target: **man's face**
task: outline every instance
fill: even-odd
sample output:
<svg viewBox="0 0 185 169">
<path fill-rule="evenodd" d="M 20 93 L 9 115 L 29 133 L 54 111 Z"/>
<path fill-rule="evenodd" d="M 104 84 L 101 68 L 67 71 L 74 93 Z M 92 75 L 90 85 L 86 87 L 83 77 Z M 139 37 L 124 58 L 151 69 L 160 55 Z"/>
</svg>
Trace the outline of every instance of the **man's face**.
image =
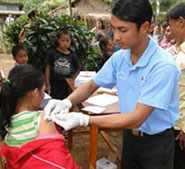
<svg viewBox="0 0 185 169">
<path fill-rule="evenodd" d="M 169 26 L 167 26 L 165 32 L 164 32 L 167 40 L 169 40 L 169 41 L 173 39 L 173 36 L 171 30 Z"/>
<path fill-rule="evenodd" d="M 169 21 L 169 25 L 172 37 L 176 40 L 181 39 L 182 35 L 183 33 L 184 35 L 185 27 L 184 29 L 185 25 L 185 19 L 181 18 L 177 19 L 170 19 Z"/>
<path fill-rule="evenodd" d="M 112 15 L 111 18 L 111 24 L 113 29 L 114 35 L 114 40 L 118 42 L 119 43 L 121 48 L 124 49 L 131 48 L 131 49 L 138 45 L 140 43 L 144 36 L 147 36 L 148 32 L 150 28 L 150 24 L 149 23 L 145 24 L 145 23 L 138 29 L 137 25 L 136 24 L 132 22 L 124 21 L 121 20 L 115 16 Z"/>
</svg>

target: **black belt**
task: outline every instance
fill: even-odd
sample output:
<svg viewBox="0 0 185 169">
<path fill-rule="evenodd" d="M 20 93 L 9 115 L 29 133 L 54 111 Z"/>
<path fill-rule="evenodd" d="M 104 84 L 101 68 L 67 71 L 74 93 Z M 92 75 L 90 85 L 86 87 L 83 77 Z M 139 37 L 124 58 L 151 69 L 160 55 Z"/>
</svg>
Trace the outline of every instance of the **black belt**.
<svg viewBox="0 0 185 169">
<path fill-rule="evenodd" d="M 132 129 L 128 131 L 134 136 L 140 137 L 149 136 L 158 136 L 166 134 L 169 134 L 167 133 L 174 131 L 172 130 L 174 129 L 171 128 L 167 129 L 161 132 L 151 135 L 144 132 L 140 131 L 136 129 Z"/>
</svg>

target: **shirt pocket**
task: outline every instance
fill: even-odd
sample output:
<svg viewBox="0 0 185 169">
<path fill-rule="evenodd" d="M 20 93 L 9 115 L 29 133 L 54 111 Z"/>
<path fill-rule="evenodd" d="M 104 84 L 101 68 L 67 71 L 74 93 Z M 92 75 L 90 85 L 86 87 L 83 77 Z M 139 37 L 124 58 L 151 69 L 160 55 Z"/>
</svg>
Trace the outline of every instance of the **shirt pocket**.
<svg viewBox="0 0 185 169">
<path fill-rule="evenodd" d="M 146 82 L 146 77 L 143 75 L 139 75 L 137 79 L 138 83 L 140 88 L 142 88 Z"/>
<path fill-rule="evenodd" d="M 126 81 L 128 79 L 129 73 L 130 72 L 121 71 L 119 72 L 117 72 L 116 78 L 117 76 L 117 81 Z"/>
<path fill-rule="evenodd" d="M 137 79 L 138 89 L 137 88 L 138 92 L 139 97 L 140 96 L 142 92 L 145 88 L 146 82 L 147 84 L 146 76 L 141 74 L 142 75 L 138 75 Z"/>
</svg>

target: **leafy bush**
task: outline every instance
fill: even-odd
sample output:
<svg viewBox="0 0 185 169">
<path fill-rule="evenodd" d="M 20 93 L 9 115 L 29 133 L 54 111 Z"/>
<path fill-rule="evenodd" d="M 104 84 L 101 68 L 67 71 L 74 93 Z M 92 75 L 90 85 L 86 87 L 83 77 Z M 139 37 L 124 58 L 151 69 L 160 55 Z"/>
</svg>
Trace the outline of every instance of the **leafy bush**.
<svg viewBox="0 0 185 169">
<path fill-rule="evenodd" d="M 98 70 L 98 60 L 99 56 L 97 50 L 90 45 L 94 34 L 89 31 L 81 22 L 77 21 L 70 17 L 65 15 L 63 16 L 49 16 L 44 14 L 40 14 L 30 22 L 26 16 L 22 16 L 18 18 L 15 22 L 8 26 L 5 32 L 5 37 L 10 44 L 16 44 L 18 41 L 18 36 L 20 31 L 24 28 L 26 29 L 26 36 L 24 44 L 28 51 L 29 57 L 29 62 L 40 70 L 44 70 L 46 63 L 46 57 L 48 49 L 54 45 L 56 34 L 61 28 L 65 28 L 71 33 L 73 41 L 72 42 L 72 50 L 76 53 L 80 60 L 84 70 Z"/>
</svg>

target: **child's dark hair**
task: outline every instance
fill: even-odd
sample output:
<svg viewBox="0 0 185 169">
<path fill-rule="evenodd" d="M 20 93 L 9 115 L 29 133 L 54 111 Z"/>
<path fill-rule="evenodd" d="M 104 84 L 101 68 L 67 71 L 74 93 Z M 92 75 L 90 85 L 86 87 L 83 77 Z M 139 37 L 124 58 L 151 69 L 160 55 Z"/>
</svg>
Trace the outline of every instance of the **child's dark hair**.
<svg viewBox="0 0 185 169">
<path fill-rule="evenodd" d="M 108 37 L 104 37 L 106 36 L 102 37 L 99 41 L 99 46 L 101 50 L 102 51 L 106 50 L 106 47 L 109 41 L 110 40 L 112 40 Z"/>
<path fill-rule="evenodd" d="M 23 45 L 19 44 L 18 44 L 14 46 L 13 45 L 12 52 L 12 53 L 14 60 L 17 54 L 20 50 L 25 50 L 26 52 L 26 50 Z"/>
<path fill-rule="evenodd" d="M 36 89 L 36 88 L 41 89 L 44 83 L 44 79 L 41 73 L 34 68 L 33 66 L 26 64 L 24 65 L 18 65 L 13 68 L 10 72 L 8 78 L 3 84 L 0 93 L 0 106 L 1 111 L 0 128 L 0 135 L 2 139 L 4 138 L 7 133 L 7 128 L 10 127 L 11 123 L 11 118 L 15 113 L 17 104 L 19 100 L 23 97 L 30 91 Z"/>
<path fill-rule="evenodd" d="M 146 21 L 150 22 L 151 23 L 152 16 L 153 14 L 152 7 L 149 1 L 150 0 L 115 0 L 115 2 L 113 2 L 112 10 L 112 14 L 121 20 L 135 23 L 139 29 L 142 24 Z"/>
<path fill-rule="evenodd" d="M 177 5 L 171 9 L 170 10 L 167 15 L 167 21 L 169 21 L 169 19 L 179 19 L 181 17 L 185 19 L 185 3 L 181 3 Z"/>
<path fill-rule="evenodd" d="M 57 34 L 56 36 L 55 47 L 58 47 L 59 44 L 58 41 L 62 35 L 69 35 L 71 39 L 72 39 L 71 35 L 69 31 L 64 29 L 61 29 Z"/>
</svg>

